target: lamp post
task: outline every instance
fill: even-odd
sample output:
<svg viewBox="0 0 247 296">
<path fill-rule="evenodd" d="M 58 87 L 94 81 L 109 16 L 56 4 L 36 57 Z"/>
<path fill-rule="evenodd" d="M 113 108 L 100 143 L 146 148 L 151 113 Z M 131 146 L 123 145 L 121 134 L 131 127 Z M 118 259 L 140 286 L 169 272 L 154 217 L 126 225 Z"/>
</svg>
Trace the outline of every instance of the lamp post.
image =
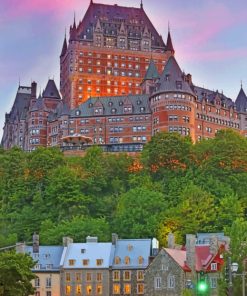
<svg viewBox="0 0 247 296">
<path fill-rule="evenodd" d="M 246 270 L 245 266 L 246 260 L 245 258 L 243 261 L 243 272 L 240 274 L 238 274 L 236 273 L 238 269 L 238 263 L 235 263 L 235 262 L 231 264 L 231 270 L 233 274 L 234 278 L 236 276 L 241 276 L 242 278 L 242 296 L 245 296 L 245 282 Z"/>
</svg>

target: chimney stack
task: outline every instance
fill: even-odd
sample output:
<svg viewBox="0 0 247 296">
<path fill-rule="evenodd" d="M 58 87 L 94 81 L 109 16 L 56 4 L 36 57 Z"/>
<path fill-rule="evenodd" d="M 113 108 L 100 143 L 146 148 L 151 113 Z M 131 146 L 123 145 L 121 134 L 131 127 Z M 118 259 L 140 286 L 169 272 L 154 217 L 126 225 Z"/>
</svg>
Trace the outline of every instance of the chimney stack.
<svg viewBox="0 0 247 296">
<path fill-rule="evenodd" d="M 173 249 L 175 248 L 175 238 L 173 233 L 169 233 L 168 236 L 168 248 Z"/>
<path fill-rule="evenodd" d="M 98 237 L 94 237 L 88 236 L 86 238 L 86 243 L 97 243 L 98 241 Z"/>
<path fill-rule="evenodd" d="M 195 271 L 195 262 L 196 258 L 195 254 L 196 236 L 191 234 L 186 234 L 186 262 L 193 272 Z"/>
<path fill-rule="evenodd" d="M 64 247 L 68 247 L 70 243 L 71 245 L 73 243 L 73 239 L 69 237 L 63 237 L 63 245 Z"/>
<path fill-rule="evenodd" d="M 20 253 L 24 254 L 25 252 L 25 246 L 26 246 L 24 242 L 23 243 L 19 242 L 20 243 L 16 243 L 16 253 Z"/>
<path fill-rule="evenodd" d="M 33 235 L 33 253 L 39 253 L 39 235 L 35 233 Z"/>
<path fill-rule="evenodd" d="M 118 235 L 116 233 L 112 233 L 112 244 L 115 246 L 117 242 L 118 238 Z"/>
<path fill-rule="evenodd" d="M 210 253 L 214 255 L 216 255 L 218 251 L 218 239 L 216 235 L 214 235 L 210 237 Z"/>
</svg>

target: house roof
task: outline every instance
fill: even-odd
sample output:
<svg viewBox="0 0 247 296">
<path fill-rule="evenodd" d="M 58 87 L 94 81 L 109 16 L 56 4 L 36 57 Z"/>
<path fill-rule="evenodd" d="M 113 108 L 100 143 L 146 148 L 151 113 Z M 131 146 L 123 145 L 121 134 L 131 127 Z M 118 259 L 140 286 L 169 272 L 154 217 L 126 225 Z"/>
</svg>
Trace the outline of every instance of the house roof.
<svg viewBox="0 0 247 296">
<path fill-rule="evenodd" d="M 210 253 L 210 246 L 208 245 L 204 245 L 202 246 L 196 246 L 195 251 L 196 255 L 196 259 L 195 263 L 196 265 L 195 267 L 196 271 L 200 271 L 204 269 L 210 262 L 213 259 L 214 255 Z"/>
<path fill-rule="evenodd" d="M 236 104 L 237 111 L 242 112 L 246 112 L 247 110 L 247 97 L 241 85 L 241 88 L 236 100 L 235 104 Z"/>
<path fill-rule="evenodd" d="M 143 114 L 150 113 L 150 109 L 148 101 L 149 95 L 130 95 L 126 96 L 105 97 L 97 98 L 91 98 L 86 101 L 76 108 L 71 110 L 70 117 L 79 117 L 83 116 L 87 117 L 91 116 L 95 116 L 94 111 L 94 107 L 97 102 L 101 103 L 104 111 L 103 114 L 107 116 L 121 115 L 126 114 L 124 111 L 124 106 L 127 99 L 133 107 L 131 114 Z M 77 111 L 80 111 L 77 116 Z M 142 112 L 141 108 L 144 108 Z"/>
<path fill-rule="evenodd" d="M 111 265 L 112 257 L 111 259 L 112 253 L 112 243 L 105 243 L 91 242 L 89 243 L 74 243 L 70 244 L 67 248 L 66 254 L 64 255 L 63 268 L 76 269 L 80 268 L 81 269 L 86 268 L 84 269 L 93 268 L 109 268 Z M 103 259 L 102 263 L 100 266 L 96 264 L 96 259 Z M 88 265 L 83 265 L 81 260 L 88 260 Z M 69 263 L 69 260 L 75 260 L 73 267 Z"/>
<path fill-rule="evenodd" d="M 149 65 L 149 66 L 145 75 L 144 80 L 144 81 L 147 80 L 151 80 L 159 78 L 159 74 L 157 70 L 156 66 L 153 60 L 154 59 L 151 59 Z"/>
<path fill-rule="evenodd" d="M 51 98 L 58 99 L 60 100 L 61 98 L 56 85 L 54 80 L 53 79 L 49 79 L 45 89 L 42 95 L 44 99 L 45 98 Z"/>
<path fill-rule="evenodd" d="M 185 75 L 181 70 L 174 56 L 171 56 L 166 64 L 162 74 L 161 74 L 159 82 L 157 85 L 157 91 L 160 92 L 181 92 L 190 94 L 194 95 L 194 93 L 191 88 L 187 81 L 185 79 Z"/>
<path fill-rule="evenodd" d="M 38 262 L 36 263 L 41 265 L 39 271 L 49 271 L 53 270 L 54 271 L 58 271 L 60 267 L 60 262 L 64 247 L 60 246 L 39 246 L 39 253 L 33 253 L 33 247 L 31 246 L 26 246 L 25 248 L 25 252 L 31 256 L 35 262 L 36 261 Z"/>
<path fill-rule="evenodd" d="M 164 249 L 174 260 L 184 271 L 188 272 L 192 271 L 186 263 L 186 251 L 184 250 L 174 249 L 164 248 Z"/>
<path fill-rule="evenodd" d="M 127 269 L 125 268 L 131 269 L 131 268 L 135 269 L 140 268 L 142 269 L 147 267 L 149 262 L 149 257 L 151 254 L 151 248 L 152 240 L 150 239 L 119 239 L 116 243 L 114 255 L 116 257 L 114 258 L 119 257 L 120 261 L 117 265 L 114 259 L 112 267 L 116 269 Z M 127 256 L 130 260 L 129 264 L 125 264 L 125 259 Z M 139 264 L 139 258 L 142 257 L 142 264 Z"/>
<path fill-rule="evenodd" d="M 118 4 L 113 5 L 94 3 L 91 1 L 89 6 L 83 19 L 79 24 L 77 31 L 77 37 L 80 39 L 85 39 L 84 35 L 88 41 L 93 39 L 93 31 L 96 26 L 99 26 L 98 21 L 100 19 L 101 26 L 104 34 L 109 34 L 113 36 L 117 35 L 123 23 L 127 31 L 127 35 L 132 38 L 141 38 L 146 26 L 152 38 L 152 47 L 166 48 L 162 38 L 158 33 L 149 19 L 145 12 L 143 8 L 125 7 L 117 5 Z M 135 20 L 135 24 L 133 24 L 133 20 Z"/>
</svg>

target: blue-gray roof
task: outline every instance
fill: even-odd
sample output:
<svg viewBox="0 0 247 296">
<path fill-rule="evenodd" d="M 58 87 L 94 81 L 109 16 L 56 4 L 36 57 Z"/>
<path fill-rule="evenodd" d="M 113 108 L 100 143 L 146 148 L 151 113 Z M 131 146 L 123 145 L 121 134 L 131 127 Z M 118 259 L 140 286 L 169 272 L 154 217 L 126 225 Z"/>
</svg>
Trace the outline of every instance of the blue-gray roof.
<svg viewBox="0 0 247 296">
<path fill-rule="evenodd" d="M 63 268 L 76 269 L 80 268 L 81 269 L 86 268 L 84 269 L 101 268 L 106 268 L 108 269 L 111 265 L 112 257 L 111 259 L 112 249 L 112 243 L 105 243 L 91 242 L 89 243 L 73 243 L 68 245 L 66 253 L 64 257 Z M 102 264 L 97 265 L 97 259 L 102 259 Z M 88 260 L 88 264 L 83 266 L 83 260 Z M 73 265 L 69 264 L 69 260 L 75 260 Z"/>
<path fill-rule="evenodd" d="M 152 243 L 151 239 L 119 239 L 116 243 L 115 251 L 114 256 L 120 258 L 120 263 L 118 264 L 117 265 L 115 260 L 113 260 L 113 266 L 112 264 L 113 269 L 138 269 L 138 268 L 142 269 L 147 267 L 149 263 L 149 258 L 151 254 L 151 247 Z M 125 257 L 129 257 L 130 261 L 129 264 L 125 264 Z M 139 261 L 140 257 L 144 258 L 141 265 Z"/>
<path fill-rule="evenodd" d="M 34 269 L 37 271 L 58 271 L 60 268 L 60 262 L 64 247 L 60 246 L 39 246 L 39 253 L 33 253 L 33 247 L 31 246 L 26 246 L 25 248 L 25 252 L 30 255 L 33 259 L 35 261 L 40 265 L 40 269 Z"/>
</svg>

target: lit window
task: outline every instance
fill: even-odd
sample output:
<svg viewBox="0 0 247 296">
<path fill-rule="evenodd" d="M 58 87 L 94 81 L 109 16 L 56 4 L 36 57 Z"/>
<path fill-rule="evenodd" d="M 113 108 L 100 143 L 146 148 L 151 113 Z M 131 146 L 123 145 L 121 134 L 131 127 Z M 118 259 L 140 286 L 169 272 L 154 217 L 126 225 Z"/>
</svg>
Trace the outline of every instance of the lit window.
<svg viewBox="0 0 247 296">
<path fill-rule="evenodd" d="M 142 265 L 144 260 L 143 261 L 143 257 L 141 256 L 139 256 L 138 259 L 138 264 Z"/>
<path fill-rule="evenodd" d="M 92 286 L 91 285 L 87 285 L 86 288 L 86 294 L 88 295 L 92 295 Z"/>
<path fill-rule="evenodd" d="M 81 281 L 81 273 L 76 273 L 76 280 L 77 282 Z"/>
<path fill-rule="evenodd" d="M 70 273 L 66 273 L 66 277 L 65 275 L 66 279 L 66 281 L 70 281 L 71 280 Z"/>
<path fill-rule="evenodd" d="M 124 284 L 124 294 L 131 294 L 131 285 L 129 284 Z"/>
<path fill-rule="evenodd" d="M 113 284 L 113 294 L 120 294 L 120 284 Z"/>
<path fill-rule="evenodd" d="M 82 292 L 82 287 L 79 283 L 77 286 L 76 284 L 76 294 L 81 294 Z"/>
<path fill-rule="evenodd" d="M 71 286 L 70 285 L 66 285 L 66 290 L 65 288 L 66 295 L 70 295 L 71 291 Z"/>
<path fill-rule="evenodd" d="M 96 288 L 96 291 L 98 295 L 101 295 L 102 293 L 102 289 L 103 291 L 102 286 L 101 284 L 98 284 Z"/>
<path fill-rule="evenodd" d="M 144 294 L 144 284 L 137 284 L 137 293 L 140 294 Z"/>
</svg>

